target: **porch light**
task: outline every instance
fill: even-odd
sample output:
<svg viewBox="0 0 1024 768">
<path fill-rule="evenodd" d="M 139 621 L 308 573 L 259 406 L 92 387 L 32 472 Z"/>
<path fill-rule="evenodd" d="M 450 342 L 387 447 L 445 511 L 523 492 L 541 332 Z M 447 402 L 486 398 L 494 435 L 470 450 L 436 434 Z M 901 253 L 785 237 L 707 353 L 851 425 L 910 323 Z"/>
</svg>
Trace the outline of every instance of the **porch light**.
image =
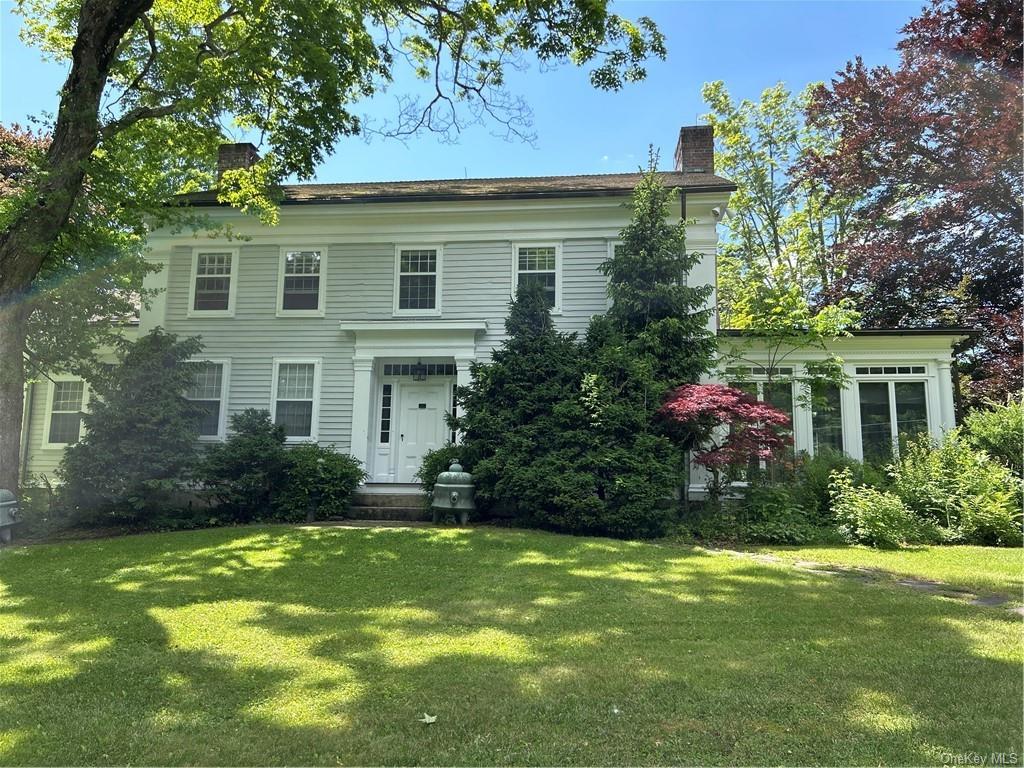
<svg viewBox="0 0 1024 768">
<path fill-rule="evenodd" d="M 413 380 L 419 382 L 425 381 L 427 377 L 427 367 L 420 359 L 417 363 L 411 366 L 410 371 Z"/>
</svg>

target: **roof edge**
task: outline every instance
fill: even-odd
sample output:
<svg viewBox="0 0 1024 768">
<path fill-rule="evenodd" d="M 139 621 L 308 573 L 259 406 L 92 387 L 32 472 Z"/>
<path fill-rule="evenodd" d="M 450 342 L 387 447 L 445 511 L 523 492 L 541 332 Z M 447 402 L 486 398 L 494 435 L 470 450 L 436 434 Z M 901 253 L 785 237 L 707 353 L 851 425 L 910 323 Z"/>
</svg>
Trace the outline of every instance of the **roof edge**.
<svg viewBox="0 0 1024 768">
<path fill-rule="evenodd" d="M 945 327 L 941 326 L 927 326 L 925 327 L 900 327 L 853 329 L 847 332 L 854 337 L 863 336 L 977 336 L 983 333 L 981 329 L 968 327 L 956 326 Z M 725 328 L 718 330 L 717 335 L 728 337 L 748 337 L 755 338 L 766 335 L 758 332 L 744 329 Z"/>
</svg>

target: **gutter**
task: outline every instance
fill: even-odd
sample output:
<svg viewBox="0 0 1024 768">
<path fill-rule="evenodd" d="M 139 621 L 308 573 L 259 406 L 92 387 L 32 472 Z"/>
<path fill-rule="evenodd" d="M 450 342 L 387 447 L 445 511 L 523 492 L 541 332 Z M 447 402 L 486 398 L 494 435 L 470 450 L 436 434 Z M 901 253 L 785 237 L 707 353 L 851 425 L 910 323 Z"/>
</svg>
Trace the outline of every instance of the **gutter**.
<svg viewBox="0 0 1024 768">
<path fill-rule="evenodd" d="M 614 197 L 632 194 L 633 188 L 610 188 L 591 190 L 563 190 L 520 192 L 508 192 L 473 194 L 457 194 L 447 193 L 362 196 L 354 197 L 350 196 L 324 197 L 304 199 L 283 199 L 278 203 L 283 206 L 289 205 L 361 204 L 386 203 L 445 202 L 492 200 L 532 200 L 578 198 Z M 731 192 L 736 190 L 736 186 L 732 184 L 724 185 L 707 185 L 691 187 L 680 187 L 682 197 L 689 193 L 712 192 Z M 177 205 L 187 207 L 229 207 L 215 199 L 194 201 L 180 200 Z"/>
</svg>

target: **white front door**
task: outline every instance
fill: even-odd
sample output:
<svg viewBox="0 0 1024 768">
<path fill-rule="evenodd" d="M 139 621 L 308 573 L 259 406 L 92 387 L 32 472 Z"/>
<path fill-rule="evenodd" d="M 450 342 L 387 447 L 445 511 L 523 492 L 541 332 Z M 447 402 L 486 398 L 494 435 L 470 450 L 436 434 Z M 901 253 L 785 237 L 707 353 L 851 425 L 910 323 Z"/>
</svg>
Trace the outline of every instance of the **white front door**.
<svg viewBox="0 0 1024 768">
<path fill-rule="evenodd" d="M 448 386 L 444 383 L 400 383 L 399 388 L 400 410 L 398 424 L 398 460 L 397 483 L 416 483 L 415 473 L 420 469 L 422 457 L 427 451 L 442 447 L 445 443 L 447 428 L 444 421 L 446 409 Z"/>
</svg>

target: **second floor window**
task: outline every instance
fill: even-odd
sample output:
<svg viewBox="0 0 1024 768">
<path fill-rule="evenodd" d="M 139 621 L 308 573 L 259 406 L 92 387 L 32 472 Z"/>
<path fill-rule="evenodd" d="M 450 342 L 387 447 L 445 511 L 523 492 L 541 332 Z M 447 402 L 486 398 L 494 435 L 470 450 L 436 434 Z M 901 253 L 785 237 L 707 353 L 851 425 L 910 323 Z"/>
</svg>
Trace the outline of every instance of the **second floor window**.
<svg viewBox="0 0 1024 768">
<path fill-rule="evenodd" d="M 284 313 L 318 313 L 323 309 L 322 286 L 323 252 L 318 248 L 308 250 L 285 250 L 282 255 L 280 311 Z"/>
<path fill-rule="evenodd" d="M 398 269 L 396 295 L 396 311 L 402 313 L 434 313 L 439 309 L 438 294 L 438 277 L 439 255 L 437 249 L 400 249 L 398 259 Z"/>
<path fill-rule="evenodd" d="M 189 314 L 218 314 L 227 315 L 233 313 L 236 273 L 236 251 L 230 250 L 221 251 L 199 251 L 194 254 L 192 292 Z"/>
<path fill-rule="evenodd" d="M 541 246 L 516 246 L 515 290 L 521 284 L 532 284 L 541 286 L 549 309 L 560 309 L 560 291 L 558 271 L 558 248 L 552 244 Z"/>
</svg>

